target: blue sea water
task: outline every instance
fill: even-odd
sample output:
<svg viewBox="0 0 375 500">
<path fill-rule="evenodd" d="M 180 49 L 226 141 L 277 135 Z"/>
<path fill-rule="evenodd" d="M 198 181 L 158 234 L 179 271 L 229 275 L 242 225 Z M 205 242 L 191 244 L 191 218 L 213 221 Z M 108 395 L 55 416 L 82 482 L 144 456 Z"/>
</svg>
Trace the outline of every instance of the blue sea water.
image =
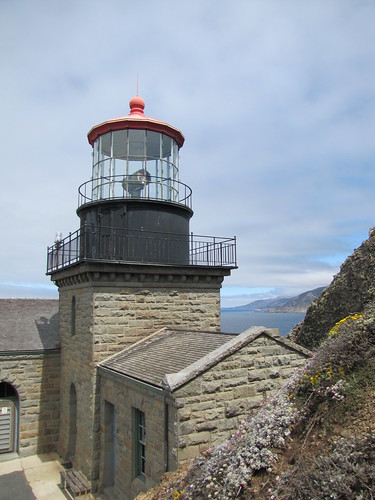
<svg viewBox="0 0 375 500">
<path fill-rule="evenodd" d="M 262 312 L 244 311 L 222 310 L 221 313 L 221 331 L 231 333 L 240 333 L 253 326 L 262 326 L 272 328 L 278 328 L 281 336 L 286 336 L 294 326 L 304 319 L 306 313 L 270 313 Z"/>
</svg>

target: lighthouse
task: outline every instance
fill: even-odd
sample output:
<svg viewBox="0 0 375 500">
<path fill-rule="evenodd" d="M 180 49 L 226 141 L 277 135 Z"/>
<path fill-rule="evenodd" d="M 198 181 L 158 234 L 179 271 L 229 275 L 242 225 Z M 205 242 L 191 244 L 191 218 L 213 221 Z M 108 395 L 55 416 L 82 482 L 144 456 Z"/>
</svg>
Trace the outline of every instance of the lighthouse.
<svg viewBox="0 0 375 500">
<path fill-rule="evenodd" d="M 99 363 L 164 327 L 185 328 L 213 332 L 220 332 L 220 291 L 223 280 L 236 266 L 236 239 L 191 234 L 190 223 L 193 213 L 191 188 L 182 182 L 179 160 L 184 137 L 179 129 L 145 114 L 145 101 L 137 95 L 130 100 L 128 115 L 105 121 L 91 128 L 88 134 L 88 141 L 92 148 L 92 169 L 90 179 L 78 187 L 78 206 L 79 228 L 64 238 L 60 237 L 47 249 L 47 273 L 59 289 L 59 332 L 61 348 L 60 427 L 58 452 L 94 484 L 100 473 L 100 414 L 103 409 L 100 404 L 97 369 Z"/>
</svg>

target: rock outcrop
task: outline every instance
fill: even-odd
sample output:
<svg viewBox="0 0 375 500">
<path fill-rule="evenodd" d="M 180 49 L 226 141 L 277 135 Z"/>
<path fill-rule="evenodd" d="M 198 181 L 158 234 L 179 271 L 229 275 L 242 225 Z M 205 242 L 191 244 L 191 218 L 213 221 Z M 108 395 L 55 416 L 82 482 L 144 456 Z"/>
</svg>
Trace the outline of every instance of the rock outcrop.
<svg viewBox="0 0 375 500">
<path fill-rule="evenodd" d="M 342 265 L 339 272 L 334 278 L 332 282 L 316 300 L 312 302 L 306 313 L 305 319 L 294 328 L 289 335 L 290 340 L 310 349 L 317 348 L 328 335 L 331 328 L 339 321 L 349 315 L 365 311 L 368 306 L 375 302 L 375 229 L 370 229 L 369 238 L 350 256 L 346 260 Z"/>
</svg>

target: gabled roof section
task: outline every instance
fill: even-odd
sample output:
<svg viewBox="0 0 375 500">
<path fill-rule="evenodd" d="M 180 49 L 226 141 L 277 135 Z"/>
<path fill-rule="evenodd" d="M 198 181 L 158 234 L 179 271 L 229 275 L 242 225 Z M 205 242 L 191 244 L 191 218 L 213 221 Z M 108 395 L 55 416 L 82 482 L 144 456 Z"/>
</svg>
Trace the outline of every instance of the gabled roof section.
<svg viewBox="0 0 375 500">
<path fill-rule="evenodd" d="M 263 327 L 253 327 L 241 334 L 232 334 L 202 331 L 191 331 L 172 329 L 163 329 L 149 336 L 130 347 L 100 363 L 102 367 L 166 390 L 172 392 L 193 379 L 228 356 L 254 340 L 261 335 L 265 335 L 307 357 L 311 355 L 309 351 L 278 335 L 274 330 Z"/>
<path fill-rule="evenodd" d="M 158 387 L 162 387 L 162 381 L 166 374 L 179 372 L 234 338 L 235 334 L 226 334 L 203 331 L 190 331 L 164 328 L 109 358 L 99 365 L 117 372 Z"/>
<path fill-rule="evenodd" d="M 24 352 L 41 351 L 59 348 L 58 319 L 59 301 L 52 299 L 0 299 L 0 353 L 15 352 Z"/>
</svg>

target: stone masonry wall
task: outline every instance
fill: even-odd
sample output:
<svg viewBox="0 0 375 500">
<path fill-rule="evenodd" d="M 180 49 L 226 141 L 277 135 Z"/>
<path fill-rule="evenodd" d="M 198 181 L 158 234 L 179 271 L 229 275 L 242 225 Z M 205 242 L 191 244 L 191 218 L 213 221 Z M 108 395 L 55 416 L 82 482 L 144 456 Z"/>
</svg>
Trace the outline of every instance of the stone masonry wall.
<svg viewBox="0 0 375 500">
<path fill-rule="evenodd" d="M 29 456 L 38 453 L 55 452 L 59 429 L 59 411 L 60 407 L 59 392 L 60 364 L 60 352 L 53 353 L 43 354 L 1 356 L 0 371 L 0 380 L 9 383 L 17 390 L 19 398 L 19 446 L 18 451 L 21 457 Z"/>
<path fill-rule="evenodd" d="M 217 444 L 231 435 L 250 410 L 260 405 L 263 400 L 273 392 L 280 388 L 296 367 L 305 362 L 307 356 L 265 335 L 261 335 L 237 352 L 229 356 L 195 379 L 173 392 L 177 414 L 177 422 L 174 439 L 174 452 L 177 463 L 185 463 L 212 445 Z"/>
<path fill-rule="evenodd" d="M 124 265 L 98 263 L 83 263 L 55 273 L 52 278 L 59 288 L 60 299 L 59 304 L 60 317 L 59 324 L 61 347 L 61 402 L 59 452 L 63 457 L 71 459 L 75 468 L 83 472 L 94 487 L 99 476 L 100 456 L 100 409 L 96 367 L 98 363 L 136 341 L 166 326 L 186 327 L 216 331 L 220 330 L 220 289 L 223 278 L 231 273 L 228 269 L 176 268 L 172 266 Z M 75 453 L 71 453 L 72 445 L 72 430 L 70 395 L 73 384 L 77 396 Z M 76 334 L 71 335 L 72 296 L 76 299 Z"/>
<path fill-rule="evenodd" d="M 114 405 L 116 413 L 116 471 L 114 491 L 110 494 L 113 499 L 126 499 L 134 498 L 139 492 L 144 491 L 154 486 L 165 471 L 166 459 L 166 451 L 164 435 L 165 419 L 165 408 L 163 391 L 157 389 L 149 388 L 145 385 L 108 373 L 101 372 L 100 378 L 101 394 L 101 454 L 103 458 L 105 440 L 104 405 L 106 401 Z M 134 476 L 134 407 L 145 413 L 146 435 L 146 472 L 147 478 L 145 482 Z M 100 467 L 100 476 L 99 487 L 102 481 L 104 464 L 103 460 Z"/>
<path fill-rule="evenodd" d="M 61 347 L 61 399 L 59 453 L 66 459 L 72 460 L 74 467 L 82 472 L 90 480 L 94 480 L 98 475 L 99 448 L 98 429 L 98 411 L 96 373 L 96 368 L 93 362 L 93 348 L 94 340 L 92 332 L 93 316 L 92 318 L 93 302 L 92 291 L 88 288 L 60 289 L 59 309 L 60 315 L 59 327 Z M 74 385 L 76 396 L 76 416 L 75 423 L 71 421 L 70 397 L 72 384 Z M 76 321 L 75 334 L 72 336 L 72 298 L 74 294 L 76 305 Z M 76 425 L 76 439 L 75 450 L 69 449 L 69 436 Z"/>
<path fill-rule="evenodd" d="M 93 299 L 94 317 L 93 324 L 95 362 L 99 362 L 113 354 L 146 336 L 151 334 L 164 327 L 186 327 L 193 329 L 220 331 L 220 298 L 219 291 L 205 290 L 190 290 L 174 288 L 145 288 L 137 289 L 105 290 L 95 293 Z"/>
</svg>

